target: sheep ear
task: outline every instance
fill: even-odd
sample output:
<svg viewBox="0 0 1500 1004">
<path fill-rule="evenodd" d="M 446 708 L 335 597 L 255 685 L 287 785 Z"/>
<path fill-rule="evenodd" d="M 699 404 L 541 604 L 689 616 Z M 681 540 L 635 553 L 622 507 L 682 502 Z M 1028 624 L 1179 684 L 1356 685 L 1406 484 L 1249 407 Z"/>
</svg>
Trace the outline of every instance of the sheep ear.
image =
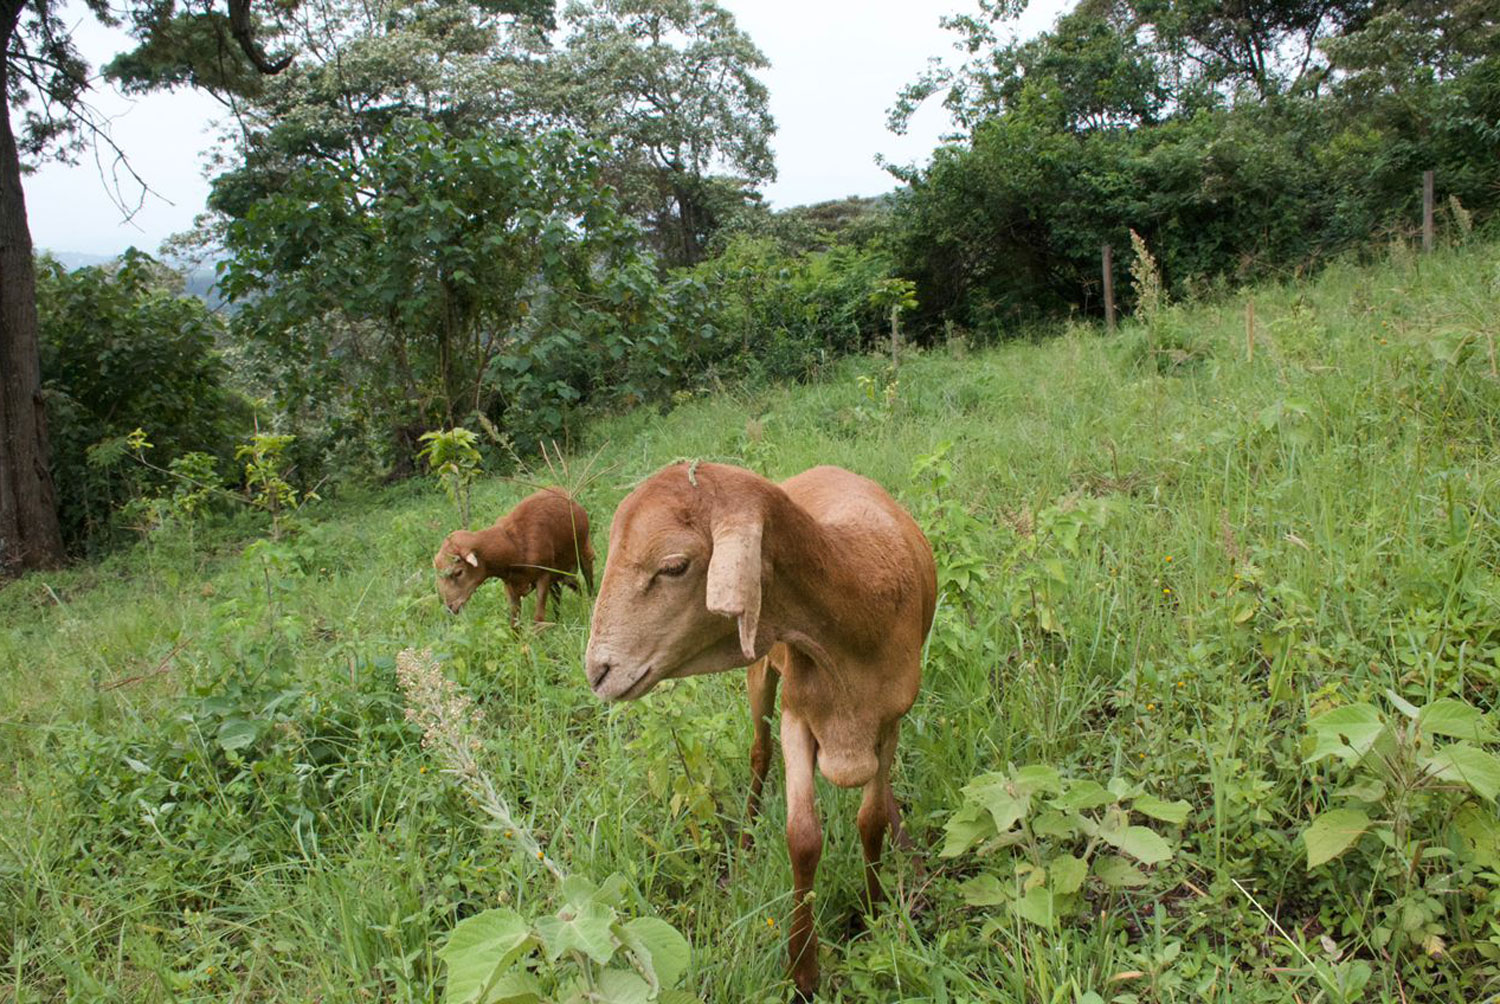
<svg viewBox="0 0 1500 1004">
<path fill-rule="evenodd" d="M 746 516 L 717 520 L 713 530 L 713 550 L 707 573 L 706 604 L 709 612 L 737 618 L 742 653 L 747 660 L 754 660 L 761 603 L 762 537 L 762 520 L 757 516 Z"/>
<path fill-rule="evenodd" d="M 477 557 L 473 551 L 469 551 L 463 555 L 463 560 L 472 566 L 477 568 L 479 564 Z"/>
</svg>

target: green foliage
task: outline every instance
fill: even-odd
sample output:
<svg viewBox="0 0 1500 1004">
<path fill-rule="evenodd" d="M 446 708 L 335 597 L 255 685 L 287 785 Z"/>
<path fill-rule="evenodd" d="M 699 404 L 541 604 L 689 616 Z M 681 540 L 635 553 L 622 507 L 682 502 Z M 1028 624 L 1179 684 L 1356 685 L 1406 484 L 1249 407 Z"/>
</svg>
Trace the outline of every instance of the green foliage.
<svg viewBox="0 0 1500 1004">
<path fill-rule="evenodd" d="M 880 251 L 836 244 L 825 250 L 798 254 L 772 239 L 741 236 L 731 239 L 720 255 L 676 276 L 672 286 L 693 298 L 703 321 L 695 329 L 680 308 L 674 328 L 678 332 L 679 356 L 693 368 L 682 374 L 683 382 L 745 375 L 753 382 L 808 378 L 840 356 L 877 346 L 890 305 L 877 301 L 890 278 L 890 259 Z"/>
<path fill-rule="evenodd" d="M 1113 246 L 1118 261 L 1132 231 L 1157 255 L 1164 291 L 1179 296 L 1318 267 L 1339 253 L 1369 247 L 1373 235 L 1412 235 L 1419 221 L 1420 172 L 1434 169 L 1441 200 L 1453 195 L 1482 222 L 1497 207 L 1495 119 L 1500 103 L 1500 33 L 1478 27 L 1478 7 L 1413 4 L 1372 12 L 1357 4 L 1274 4 L 1249 20 L 1234 20 L 1218 6 L 1189 0 L 1154 0 L 1105 9 L 1088 6 L 1059 18 L 1051 31 L 1025 43 L 1001 45 L 988 16 L 949 19 L 971 60 L 955 71 L 938 67 L 908 89 L 892 114 L 898 123 L 940 90 L 962 134 L 919 170 L 898 172 L 910 185 L 898 198 L 897 272 L 918 282 L 922 325 L 931 333 L 943 319 L 981 330 L 1045 315 L 1100 312 L 1100 246 Z M 1385 56 L 1386 51 L 1428 47 L 1435 62 Z M 1317 64 L 1323 42 L 1341 72 L 1325 87 L 1328 69 Z M 996 17 L 1013 15 L 1010 5 L 980 5 Z M 1476 29 L 1468 35 L 1445 33 L 1461 24 Z M 1468 224 L 1454 221 L 1460 240 Z"/>
<path fill-rule="evenodd" d="M 728 10 L 710 0 L 573 0 L 564 11 L 570 34 L 543 70 L 550 83 L 547 109 L 585 134 L 608 142 L 612 152 L 609 174 L 628 212 L 643 223 L 656 252 L 668 266 L 692 265 L 701 260 L 712 231 L 747 202 L 747 190 L 776 177 L 770 142 L 775 126 L 769 111 L 769 92 L 755 74 L 770 64 Z M 711 178 L 712 169 L 732 171 L 732 178 Z"/>
<path fill-rule="evenodd" d="M 558 132 L 535 140 L 487 133 L 460 135 L 420 121 L 401 121 L 352 169 L 326 163 L 301 169 L 229 227 L 227 242 L 236 255 L 223 278 L 227 294 L 247 305 L 235 319 L 240 333 L 267 354 L 286 380 L 280 388 L 281 405 L 296 417 L 317 406 L 330 385 L 352 388 L 343 406 L 389 429 L 410 422 L 452 425 L 455 415 L 478 412 L 514 438 L 521 450 L 565 432 L 572 407 L 605 381 L 604 360 L 619 360 L 627 351 L 630 320 L 650 308 L 655 285 L 607 188 L 600 185 L 601 148 Z"/>
<path fill-rule="evenodd" d="M 439 479 L 445 491 L 457 507 L 460 528 L 468 528 L 470 520 L 469 489 L 482 466 L 482 457 L 476 446 L 479 437 L 472 430 L 457 427 L 449 430 L 435 430 L 423 434 L 418 441 L 428 444 L 417 455 L 427 460 L 429 472 Z"/>
<path fill-rule="evenodd" d="M 1395 714 L 1363 702 L 1342 705 L 1313 716 L 1307 724 L 1305 764 L 1334 760 L 1345 784 L 1329 794 L 1342 805 L 1319 812 L 1302 832 L 1308 871 L 1335 862 L 1345 878 L 1368 890 L 1366 903 L 1343 920 L 1345 930 L 1360 929 L 1381 950 L 1441 953 L 1454 935 L 1444 897 L 1474 897 L 1463 909 L 1478 909 L 1500 889 L 1496 850 L 1500 845 L 1500 824 L 1492 810 L 1500 791 L 1500 757 L 1491 751 L 1500 744 L 1500 735 L 1482 712 L 1463 700 L 1445 697 L 1417 707 L 1390 689 L 1386 694 Z M 1364 845 L 1366 833 L 1374 838 L 1356 865 L 1345 855 Z"/>
<path fill-rule="evenodd" d="M 65 535 L 72 547 L 93 552 L 111 543 L 115 511 L 132 498 L 176 489 L 166 470 L 193 452 L 228 460 L 236 429 L 247 419 L 245 406 L 228 388 L 228 371 L 215 345 L 224 333 L 220 320 L 197 298 L 181 296 L 181 278 L 143 253 L 130 250 L 114 265 L 68 271 L 50 258 L 38 261 L 38 283 L 43 387 L 47 406 L 53 470 Z M 132 428 L 149 427 L 161 467 L 153 470 L 127 460 L 138 450 L 127 441 Z"/>
<path fill-rule="evenodd" d="M 456 1004 L 522 1004 L 529 1001 L 555 1000 L 565 1004 L 583 1004 L 590 1001 L 663 1001 L 667 1004 L 687 1004 L 699 998 L 674 988 L 689 966 L 689 943 L 670 925 L 654 917 L 624 915 L 628 883 L 617 873 L 598 886 L 580 876 L 570 876 L 560 883 L 565 905 L 556 913 L 529 919 L 508 908 L 493 908 L 461 920 L 439 954 L 450 968 L 444 1000 Z"/>
<path fill-rule="evenodd" d="M 290 472 L 287 450 L 296 441 L 293 435 L 256 432 L 250 441 L 239 446 L 235 453 L 235 460 L 244 460 L 244 478 L 250 503 L 270 515 L 273 540 L 279 538 L 286 527 L 288 516 L 307 502 L 315 500 L 319 497 L 312 491 L 299 492 L 287 479 Z"/>
<path fill-rule="evenodd" d="M 963 340 L 906 355 L 896 406 L 879 422 L 853 417 L 886 378 L 883 358 L 835 359 L 818 381 L 725 390 L 694 382 L 666 415 L 647 407 L 590 423 L 583 448 L 614 472 L 583 491 L 601 551 L 609 515 L 634 481 L 678 455 L 750 461 L 776 480 L 827 462 L 875 477 L 914 514 L 936 551 L 940 594 L 916 702 L 903 721 L 893 780 L 907 830 L 926 854 L 885 853 L 886 909 L 866 919 L 855 792 L 818 786 L 826 837 L 816 900 L 828 1000 L 1237 1002 L 1471 1000 L 1500 986 L 1495 804 L 1484 792 L 1491 758 L 1500 672 L 1499 395 L 1487 348 L 1500 250 L 1480 235 L 1465 247 L 1253 289 L 1260 332 L 1253 361 L 1245 358 L 1242 302 L 1172 304 L 1162 324 L 1192 332 L 1202 361 L 1167 372 L 1139 364 L 1145 326 L 1127 323 L 1113 338 L 1077 323 L 1055 337 L 974 350 Z M 299 532 L 265 540 L 264 514 L 214 516 L 214 534 L 153 533 L 149 545 L 0 587 L 0 970 L 21 999 L 438 1000 L 453 990 L 445 945 L 467 918 L 507 910 L 470 930 L 475 978 L 531 976 L 555 999 L 588 970 L 647 993 L 618 929 L 654 915 L 695 948 L 673 988 L 712 1001 L 783 999 L 788 883 L 780 782 L 768 782 L 762 819 L 744 826 L 747 726 L 741 674 L 675 680 L 641 702 L 601 705 L 579 678 L 589 607 L 567 592 L 548 631 L 504 640 L 504 592 L 481 590 L 459 618 L 437 603 L 426 564 L 453 507 L 424 483 L 362 490 L 347 481 L 298 516 Z M 391 653 L 409 645 L 440 652 L 442 674 L 484 714 L 458 741 L 509 808 L 509 826 L 465 766 L 440 755 L 408 712 Z M 936 854 L 958 809 L 1017 797 L 1033 787 L 1004 847 L 991 810 L 979 842 L 951 858 Z M 543 858 L 568 876 L 625 878 L 607 942 L 569 897 Z M 1308 824 L 1340 809 L 1364 813 L 1370 825 L 1339 854 L 1308 870 Z M 505 512 L 528 490 L 503 478 L 474 481 L 475 512 Z M 1396 755 L 1308 759 L 1320 731 Z M 127 437 L 101 451 L 156 460 L 161 436 Z M 690 344 L 734 356 L 740 331 Z M 1051 803 L 1099 793 L 1111 802 L 1070 811 Z M 1319 828 L 1336 839 L 1359 819 L 1335 814 Z M 645 379 L 634 356 L 616 367 L 621 383 Z M 964 896 L 988 891 L 1006 902 L 971 909 Z M 673 373 L 707 372 L 686 352 Z"/>
<path fill-rule="evenodd" d="M 946 838 L 940 856 L 954 858 L 975 847 L 985 858 L 1004 850 L 997 870 L 966 881 L 959 891 L 970 906 L 1006 906 L 1011 915 L 1048 929 L 1067 919 L 1076 919 L 1089 877 L 1103 890 L 1150 886 L 1152 879 L 1133 862 L 1152 867 L 1172 859 L 1172 848 L 1151 825 L 1132 822 L 1137 817 L 1181 827 L 1192 808 L 1186 801 L 1165 802 L 1116 777 L 1106 786 L 1089 779 L 1064 779 L 1057 769 L 1041 764 L 982 774 L 963 788 L 964 800 L 945 825 Z"/>
</svg>

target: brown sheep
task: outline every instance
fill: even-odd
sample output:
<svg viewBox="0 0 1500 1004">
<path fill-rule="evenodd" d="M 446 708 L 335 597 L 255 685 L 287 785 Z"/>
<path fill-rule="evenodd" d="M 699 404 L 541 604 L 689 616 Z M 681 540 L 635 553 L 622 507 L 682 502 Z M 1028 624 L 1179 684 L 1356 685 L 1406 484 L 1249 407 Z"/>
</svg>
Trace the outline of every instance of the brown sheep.
<svg viewBox="0 0 1500 1004">
<path fill-rule="evenodd" d="M 593 553 L 589 540 L 589 523 L 586 511 L 561 488 L 547 487 L 527 497 L 489 528 L 476 532 L 459 529 L 449 534 L 433 559 L 439 595 L 449 610 L 457 614 L 479 586 L 490 577 L 502 579 L 509 599 L 511 624 L 519 625 L 520 598 L 537 589 L 535 622 L 545 622 L 547 595 L 565 583 L 577 588 L 577 572 L 581 574 L 591 594 L 593 590 Z"/>
<path fill-rule="evenodd" d="M 799 994 L 810 998 L 818 984 L 817 942 L 809 896 L 823 847 L 814 794 L 814 769 L 838 787 L 864 787 L 857 819 L 866 863 L 867 894 L 872 908 L 883 897 L 877 869 L 887 828 L 898 846 L 907 844 L 889 779 L 900 724 L 919 690 L 922 649 L 936 609 L 936 573 L 931 547 L 912 517 L 876 483 L 838 467 L 816 467 L 777 485 L 741 467 L 678 464 L 656 473 L 624 500 L 614 515 L 607 560 L 585 657 L 586 676 L 595 694 L 608 701 L 639 698 L 663 679 L 722 671 L 753 663 L 748 680 L 755 723 L 750 807 L 753 813 L 769 761 L 769 729 L 764 720 L 774 702 L 778 676 L 784 683 L 780 731 L 786 771 L 787 835 L 794 880 L 793 916 L 789 936 L 791 972 Z"/>
</svg>

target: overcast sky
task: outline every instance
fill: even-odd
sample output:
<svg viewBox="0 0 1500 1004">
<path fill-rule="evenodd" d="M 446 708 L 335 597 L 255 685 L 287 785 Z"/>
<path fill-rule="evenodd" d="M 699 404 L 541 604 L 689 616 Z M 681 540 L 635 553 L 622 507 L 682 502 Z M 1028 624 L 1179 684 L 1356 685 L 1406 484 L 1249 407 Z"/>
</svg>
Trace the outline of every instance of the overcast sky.
<svg viewBox="0 0 1500 1004">
<path fill-rule="evenodd" d="M 894 180 L 874 162 L 878 153 L 897 163 L 923 162 L 949 124 L 935 98 L 918 114 L 905 137 L 886 131 L 885 114 L 899 89 L 918 75 L 929 56 L 951 56 L 953 36 L 938 27 L 939 16 L 972 7 L 961 0 L 721 0 L 773 64 L 763 74 L 778 129 L 774 142 L 779 178 L 765 189 L 770 202 L 780 208 L 855 195 L 875 195 L 893 188 Z M 115 255 L 131 244 L 153 253 L 164 238 L 188 228 L 202 208 L 208 187 L 203 175 L 204 153 L 211 147 L 223 109 L 208 96 L 190 91 L 126 100 L 100 81 L 93 102 L 114 118 L 113 135 L 134 169 L 153 190 L 129 223 L 110 194 L 117 176 L 124 202 L 133 206 L 141 197 L 139 187 L 113 165 L 112 156 L 86 154 L 78 166 L 48 165 L 23 180 L 34 244 L 52 250 Z M 99 27 L 78 5 L 79 43 L 84 54 L 96 67 L 127 46 L 126 36 Z M 1048 27 L 1067 0 L 1035 0 L 1014 29 L 1024 36 Z"/>
</svg>

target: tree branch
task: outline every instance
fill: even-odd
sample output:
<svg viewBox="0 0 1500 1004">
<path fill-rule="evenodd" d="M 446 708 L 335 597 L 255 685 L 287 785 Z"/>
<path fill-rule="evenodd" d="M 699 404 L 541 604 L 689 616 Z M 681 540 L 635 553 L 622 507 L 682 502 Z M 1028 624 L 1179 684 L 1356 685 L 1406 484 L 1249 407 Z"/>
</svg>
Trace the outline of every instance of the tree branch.
<svg viewBox="0 0 1500 1004">
<path fill-rule="evenodd" d="M 287 55 L 275 61 L 270 61 L 255 42 L 250 14 L 250 0 L 227 0 L 231 33 L 245 55 L 260 73 L 269 76 L 279 74 L 291 64 L 293 56 Z"/>
</svg>

